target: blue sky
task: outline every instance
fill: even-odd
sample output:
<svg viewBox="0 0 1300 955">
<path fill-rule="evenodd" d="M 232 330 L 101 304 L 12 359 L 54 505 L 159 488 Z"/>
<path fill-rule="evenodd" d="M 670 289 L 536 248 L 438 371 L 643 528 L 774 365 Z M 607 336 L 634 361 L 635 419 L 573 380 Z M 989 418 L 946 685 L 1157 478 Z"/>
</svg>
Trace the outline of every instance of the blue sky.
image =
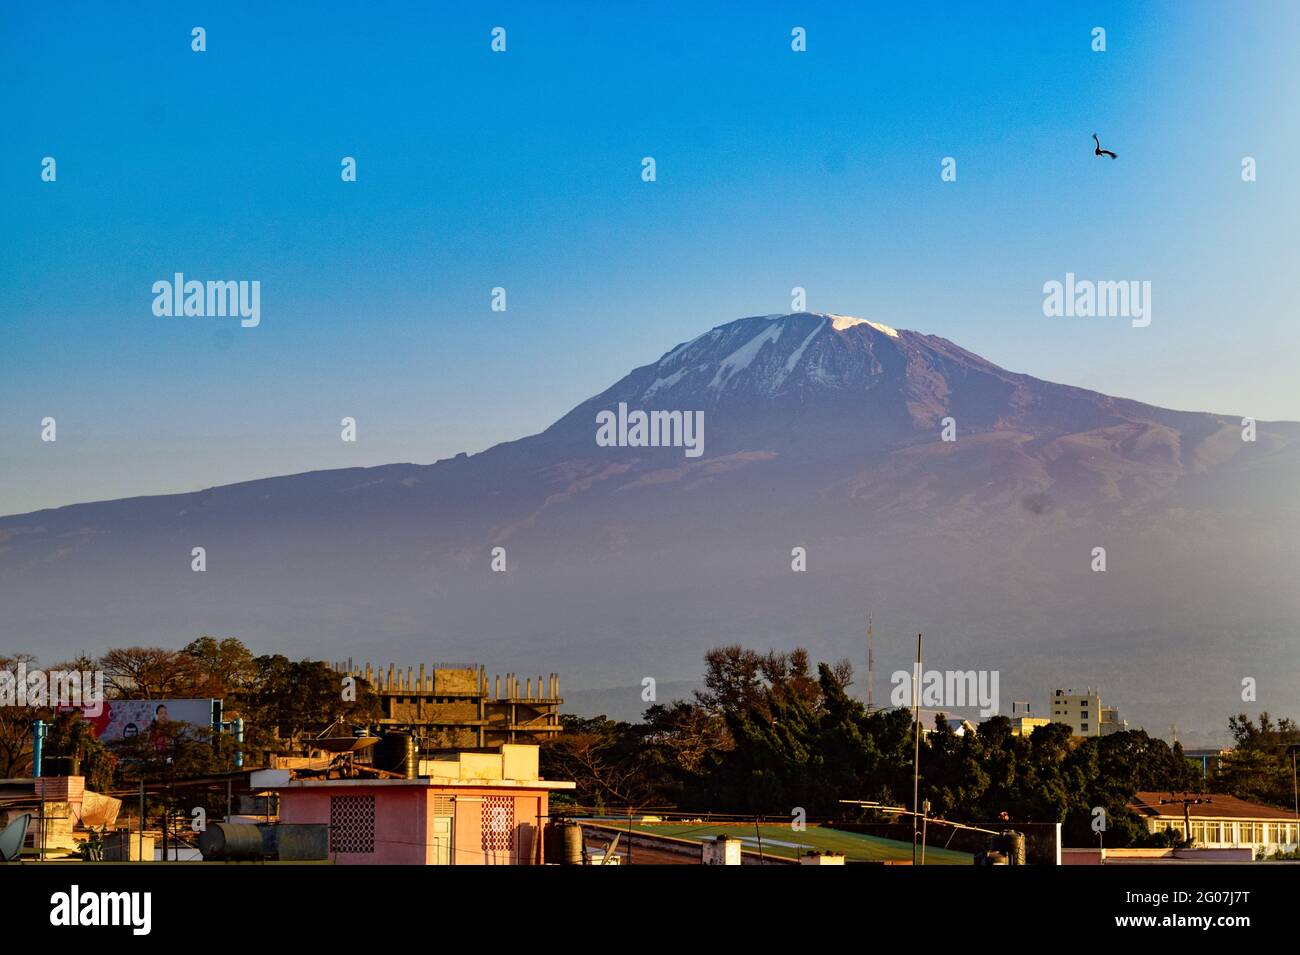
<svg viewBox="0 0 1300 955">
<path fill-rule="evenodd" d="M 1190 4 L 853 5 L 819 4 L 490 5 L 468 13 L 451 4 L 314 4 L 310 15 L 253 4 L 154 3 L 3 10 L 0 25 L 0 514 L 90 500 L 183 490 L 317 468 L 433 460 L 535 432 L 627 372 L 713 326 L 742 316 L 788 311 L 792 286 L 808 289 L 808 306 L 942 335 L 1010 369 L 1171 407 L 1300 420 L 1297 240 L 1300 186 L 1286 163 L 1300 152 L 1296 4 L 1264 3 Z M 1153 323 L 1042 316 L 1042 284 L 1070 271 L 1084 278 L 1151 280 Z M 179 270 L 196 279 L 259 279 L 263 322 L 153 316 L 151 284 Z M 1115 163 L 1092 156 L 1092 131 L 1121 156 Z M 338 440 L 343 415 L 358 418 L 358 443 Z M 58 419 L 58 443 L 39 442 L 42 417 Z M 358 182 L 340 181 L 341 157 L 357 157 Z M 491 287 L 507 288 L 508 312 L 489 310 Z M 942 157 L 958 159 L 958 182 L 940 182 Z M 807 28 L 808 52 L 790 51 L 791 27 Z M 659 181 L 641 182 L 640 159 L 655 156 Z M 1256 157 L 1259 181 L 1241 182 L 1242 156 Z M 507 53 L 490 52 L 490 30 L 507 28 Z M 207 29 L 207 53 L 190 51 L 191 27 Z M 40 181 L 42 157 L 56 157 L 58 181 Z M 1090 50 L 1092 27 L 1107 28 L 1107 52 Z"/>
</svg>

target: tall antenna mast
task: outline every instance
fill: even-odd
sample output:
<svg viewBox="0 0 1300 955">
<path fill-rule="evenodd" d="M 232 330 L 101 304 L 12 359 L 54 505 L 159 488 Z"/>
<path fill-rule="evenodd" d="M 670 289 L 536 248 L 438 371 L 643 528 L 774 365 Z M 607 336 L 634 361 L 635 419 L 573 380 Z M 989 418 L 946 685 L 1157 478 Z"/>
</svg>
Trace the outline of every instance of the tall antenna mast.
<svg viewBox="0 0 1300 955">
<path fill-rule="evenodd" d="M 869 611 L 867 634 L 867 712 L 870 713 L 873 709 L 874 666 L 873 651 L 873 635 L 872 616 Z"/>
<path fill-rule="evenodd" d="M 914 789 L 912 817 L 913 821 L 913 865 L 916 864 L 917 841 L 920 810 L 919 797 L 919 748 L 921 736 L 921 682 L 923 671 L 922 634 L 918 633 L 917 642 L 917 657 L 913 680 L 913 705 L 915 724 L 914 763 Z"/>
</svg>

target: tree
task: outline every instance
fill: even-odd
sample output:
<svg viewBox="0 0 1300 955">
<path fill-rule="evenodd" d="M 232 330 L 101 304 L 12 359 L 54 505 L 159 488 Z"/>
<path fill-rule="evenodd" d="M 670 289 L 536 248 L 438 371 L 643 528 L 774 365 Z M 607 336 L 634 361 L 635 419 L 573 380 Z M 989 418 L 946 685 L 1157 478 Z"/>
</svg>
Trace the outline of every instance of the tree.
<svg viewBox="0 0 1300 955">
<path fill-rule="evenodd" d="M 253 655 L 241 641 L 232 637 L 218 641 L 213 636 L 202 636 L 184 647 L 180 653 L 196 662 L 198 673 L 197 696 L 216 699 L 228 699 L 248 687 L 257 673 Z"/>
<path fill-rule="evenodd" d="M 577 784 L 576 795 L 582 803 L 602 809 L 609 805 L 639 809 L 655 800 L 656 789 L 644 763 L 640 735 L 630 724 L 610 720 L 604 716 L 585 718 L 565 714 L 561 716 L 563 732 L 543 749 L 545 775 L 572 780 Z"/>
<path fill-rule="evenodd" d="M 96 791 L 105 791 L 113 788 L 114 774 L 118 760 L 94 734 L 91 724 L 84 719 L 79 711 L 65 711 L 54 716 L 45 741 L 45 761 L 52 758 L 64 760 L 67 774 L 85 776 L 85 788 Z"/>
<path fill-rule="evenodd" d="M 322 661 L 292 661 L 279 654 L 256 657 L 252 662 L 252 675 L 245 688 L 235 695 L 235 704 L 246 721 L 246 749 L 270 752 L 295 751 L 302 748 L 302 737 L 310 731 L 321 731 L 336 719 L 366 724 L 378 717 L 379 709 L 378 699 L 367 682 L 357 681 L 355 702 L 343 699 L 341 676 Z"/>
<path fill-rule="evenodd" d="M 198 658 L 185 653 L 158 647 L 130 647 L 109 650 L 98 660 L 98 668 L 102 670 L 109 695 L 123 699 L 153 699 L 201 697 L 208 681 Z"/>
<path fill-rule="evenodd" d="M 1234 749 L 1221 760 L 1218 770 L 1210 781 L 1213 791 L 1225 792 L 1241 798 L 1289 808 L 1294 805 L 1293 772 L 1289 748 L 1300 744 L 1300 726 L 1288 717 L 1275 722 L 1268 712 L 1261 712 L 1257 723 L 1243 713 L 1229 719 L 1229 728 L 1236 744 Z"/>
<path fill-rule="evenodd" d="M 16 778 L 28 776 L 31 771 L 33 724 L 39 716 L 30 706 L 0 706 L 0 778 Z M 0 656 L 0 671 L 7 671 L 17 677 L 18 666 L 24 665 L 29 669 L 35 667 L 36 659 L 32 654 L 16 653 L 8 656 Z"/>
</svg>

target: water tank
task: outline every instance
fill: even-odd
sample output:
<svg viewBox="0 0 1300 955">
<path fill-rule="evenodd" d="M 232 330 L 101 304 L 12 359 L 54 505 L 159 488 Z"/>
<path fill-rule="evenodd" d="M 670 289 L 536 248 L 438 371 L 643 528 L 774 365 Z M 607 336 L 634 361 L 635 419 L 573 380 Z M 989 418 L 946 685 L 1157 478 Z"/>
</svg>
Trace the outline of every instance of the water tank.
<svg viewBox="0 0 1300 955">
<path fill-rule="evenodd" d="M 403 774 L 407 778 L 416 778 L 418 767 L 417 742 L 413 734 L 402 732 L 392 732 L 384 735 L 374 751 L 373 762 L 376 767 Z"/>
<path fill-rule="evenodd" d="M 1007 830 L 990 837 L 986 850 L 975 855 L 975 865 L 1026 865 L 1026 840 L 1023 833 Z"/>
<path fill-rule="evenodd" d="M 568 865 L 582 865 L 583 841 L 582 827 L 577 823 L 570 820 L 561 820 L 551 824 L 546 828 L 544 847 L 546 862 Z"/>
<path fill-rule="evenodd" d="M 267 828 L 274 830 L 276 857 L 279 861 L 322 861 L 329 859 L 328 826 L 324 824 L 281 824 Z"/>
<path fill-rule="evenodd" d="M 262 832 L 259 826 L 247 824 L 231 823 L 210 823 L 199 835 L 199 848 L 205 860 L 261 859 L 264 853 Z"/>
<path fill-rule="evenodd" d="M 992 839 L 992 848 L 1006 855 L 1010 865 L 1018 865 L 1022 866 L 1026 864 L 1026 844 L 1025 837 L 1022 833 L 1014 831 L 1005 831 Z"/>
</svg>

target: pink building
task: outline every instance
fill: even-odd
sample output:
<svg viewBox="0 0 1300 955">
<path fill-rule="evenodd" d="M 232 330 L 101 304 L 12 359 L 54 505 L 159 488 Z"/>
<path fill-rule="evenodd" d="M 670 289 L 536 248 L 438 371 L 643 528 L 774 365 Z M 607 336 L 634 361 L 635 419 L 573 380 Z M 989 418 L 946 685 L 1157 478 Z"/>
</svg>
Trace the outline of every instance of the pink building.
<svg viewBox="0 0 1300 955">
<path fill-rule="evenodd" d="M 290 781 L 274 787 L 279 793 L 281 823 L 326 824 L 330 831 L 330 859 L 339 864 L 445 865 L 450 864 L 542 864 L 544 860 L 541 833 L 548 820 L 550 791 L 576 788 L 574 783 L 543 780 L 538 775 L 537 746 L 505 744 L 495 753 L 459 753 L 443 759 L 421 760 L 418 779 L 355 779 Z"/>
</svg>

